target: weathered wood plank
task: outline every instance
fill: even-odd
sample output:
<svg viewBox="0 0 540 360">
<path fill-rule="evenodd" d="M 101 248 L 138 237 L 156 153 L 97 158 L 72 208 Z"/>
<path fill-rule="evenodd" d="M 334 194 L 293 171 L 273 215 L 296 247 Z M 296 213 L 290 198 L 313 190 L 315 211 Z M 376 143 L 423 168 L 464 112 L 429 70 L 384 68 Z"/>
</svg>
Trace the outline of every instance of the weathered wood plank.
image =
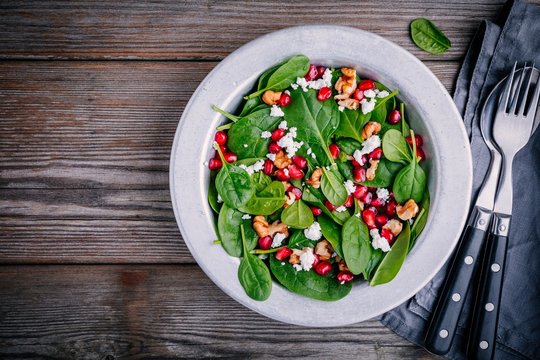
<svg viewBox="0 0 540 360">
<path fill-rule="evenodd" d="M 345 327 L 326 329 L 291 326 L 268 319 L 240 305 L 223 293 L 195 266 L 1 266 L 0 274 L 0 358 L 103 359 L 108 355 L 114 358 L 218 358 L 334 358 L 338 353 L 340 358 L 380 359 L 384 358 L 431 359 L 435 357 L 395 335 L 376 321 L 372 320 Z"/>
<path fill-rule="evenodd" d="M 392 1 L 382 2 L 373 0 L 354 3 L 343 1 L 326 1 L 322 2 L 304 1 L 285 2 L 272 0 L 254 1 L 155 1 L 151 3 L 121 2 L 66 1 L 30 2 L 10 1 L 0 2 L 0 58 L 69 58 L 102 59 L 119 58 L 126 59 L 220 59 L 247 42 L 262 35 L 285 27 L 308 24 L 329 24 L 353 26 L 379 34 L 401 45 L 423 59 L 460 59 L 481 20 L 492 19 L 505 0 L 443 1 L 432 0 L 422 1 Z M 428 17 L 444 31 L 452 41 L 452 48 L 445 54 L 436 58 L 416 48 L 409 37 L 409 22 L 418 17 Z"/>
<path fill-rule="evenodd" d="M 170 148 L 183 108 L 202 79 L 217 63 L 211 62 L 105 62 L 28 61 L 20 62 L 4 61 L 0 70 L 0 130 L 2 134 L 0 144 L 0 188 L 73 188 L 164 189 L 168 187 L 168 171 Z M 457 62 L 427 62 L 427 64 L 450 91 L 459 66 Z"/>
</svg>

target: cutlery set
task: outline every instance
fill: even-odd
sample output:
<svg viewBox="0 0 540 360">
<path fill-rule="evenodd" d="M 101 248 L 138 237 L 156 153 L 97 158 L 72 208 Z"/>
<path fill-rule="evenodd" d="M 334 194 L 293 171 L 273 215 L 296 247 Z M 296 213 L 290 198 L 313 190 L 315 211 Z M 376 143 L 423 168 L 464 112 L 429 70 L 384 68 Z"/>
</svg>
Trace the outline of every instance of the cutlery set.
<svg viewBox="0 0 540 360">
<path fill-rule="evenodd" d="M 492 359 L 494 354 L 499 308 L 501 297 L 509 230 L 512 216 L 512 163 L 517 152 L 526 145 L 535 129 L 535 120 L 540 92 L 540 75 L 534 65 L 516 70 L 516 62 L 510 74 L 495 87 L 486 101 L 480 119 L 480 128 L 483 139 L 490 152 L 491 158 L 488 171 L 469 217 L 468 223 L 463 233 L 430 323 L 425 340 L 425 347 L 433 353 L 444 355 L 450 350 L 458 324 L 466 296 L 473 284 L 478 284 L 468 342 L 467 357 L 478 359 Z"/>
</svg>

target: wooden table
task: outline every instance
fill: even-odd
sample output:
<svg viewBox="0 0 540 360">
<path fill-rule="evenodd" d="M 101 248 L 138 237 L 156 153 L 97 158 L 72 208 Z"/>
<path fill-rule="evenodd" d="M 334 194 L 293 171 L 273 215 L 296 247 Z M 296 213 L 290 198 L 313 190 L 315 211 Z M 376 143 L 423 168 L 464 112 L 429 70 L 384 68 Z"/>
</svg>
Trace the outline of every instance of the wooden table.
<svg viewBox="0 0 540 360">
<path fill-rule="evenodd" d="M 197 85 L 221 59 L 240 46 L 261 35 L 287 26 L 322 23 L 353 26 L 379 34 L 415 53 L 451 91 L 468 43 L 482 19 L 493 19 L 503 3 L 499 0 L 348 2 L 291 1 L 287 4 L 273 1 L 160 1 L 135 3 L 122 1 L 26 2 L 2 0 L 0 10 L 0 358 L 101 359 L 162 357 L 166 358 L 243 357 L 382 358 L 434 358 L 430 354 L 392 333 L 375 320 L 341 328 L 311 329 L 274 322 L 243 307 L 219 290 L 197 266 L 181 238 L 172 212 L 168 188 L 169 152 L 182 110 Z M 429 17 L 445 31 L 454 46 L 444 55 L 434 57 L 415 48 L 408 36 L 408 23 L 416 17 Z"/>
</svg>

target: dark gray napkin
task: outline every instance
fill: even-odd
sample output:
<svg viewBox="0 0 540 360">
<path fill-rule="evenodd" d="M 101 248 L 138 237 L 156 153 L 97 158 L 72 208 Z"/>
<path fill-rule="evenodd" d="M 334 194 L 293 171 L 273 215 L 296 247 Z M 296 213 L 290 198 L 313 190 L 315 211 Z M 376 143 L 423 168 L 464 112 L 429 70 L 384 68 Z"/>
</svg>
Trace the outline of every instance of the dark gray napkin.
<svg viewBox="0 0 540 360">
<path fill-rule="evenodd" d="M 513 216 L 509 236 L 509 243 L 501 303 L 495 359 L 540 359 L 540 131 L 536 131 L 530 141 L 517 155 L 513 163 L 514 185 Z M 471 141 L 474 174 L 473 194 L 477 194 L 489 165 L 489 153 L 482 139 L 479 128 L 480 111 L 486 98 L 497 83 L 509 73 L 515 61 L 521 63 L 535 61 L 537 68 L 540 64 L 540 7 L 519 0 L 507 2 L 497 22 L 484 21 L 471 44 L 458 77 L 454 99 L 463 117 Z M 381 316 L 380 321 L 398 334 L 416 344 L 423 345 L 432 310 L 435 305 L 438 292 L 444 281 L 448 263 L 427 286 L 405 303 Z M 447 357 L 453 359 L 464 359 L 473 299 L 477 288 L 474 283 L 465 302 L 454 343 Z"/>
</svg>

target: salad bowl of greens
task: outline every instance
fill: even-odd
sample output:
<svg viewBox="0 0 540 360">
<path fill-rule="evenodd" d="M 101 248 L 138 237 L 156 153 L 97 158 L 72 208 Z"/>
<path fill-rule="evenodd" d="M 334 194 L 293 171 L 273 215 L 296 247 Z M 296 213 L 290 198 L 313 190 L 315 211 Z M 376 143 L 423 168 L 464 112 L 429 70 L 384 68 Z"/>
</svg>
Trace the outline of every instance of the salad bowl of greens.
<svg viewBox="0 0 540 360">
<path fill-rule="evenodd" d="M 468 139 L 459 114 L 447 92 L 433 74 L 415 57 L 396 45 L 370 33 L 350 28 L 330 26 L 306 26 L 282 30 L 257 39 L 237 50 L 219 64 L 201 84 L 186 107 L 177 131 L 171 156 L 170 184 L 174 211 L 184 240 L 200 266 L 219 287 L 242 304 L 269 317 L 286 322 L 310 326 L 336 326 L 361 321 L 383 313 L 411 297 L 432 278 L 452 252 L 464 223 L 470 200 L 472 169 Z"/>
</svg>

